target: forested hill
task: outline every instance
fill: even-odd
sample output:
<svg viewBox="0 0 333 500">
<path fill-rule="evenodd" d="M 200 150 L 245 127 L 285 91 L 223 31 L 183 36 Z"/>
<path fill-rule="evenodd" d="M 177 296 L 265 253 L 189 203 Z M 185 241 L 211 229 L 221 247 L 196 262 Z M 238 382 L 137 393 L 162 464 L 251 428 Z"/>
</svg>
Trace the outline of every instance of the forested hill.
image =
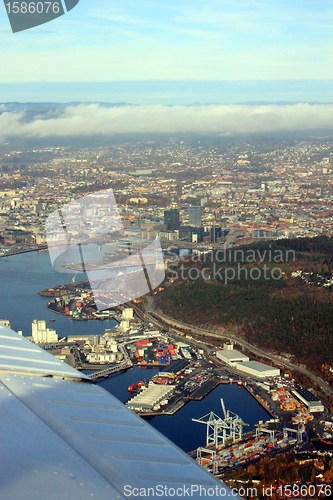
<svg viewBox="0 0 333 500">
<path fill-rule="evenodd" d="M 220 274 L 210 274 L 211 279 L 195 279 L 199 273 L 188 272 L 193 265 L 199 271 L 205 268 L 205 278 L 214 267 L 214 261 L 181 263 L 170 272 L 174 282 L 156 297 L 157 305 L 168 315 L 196 325 L 213 325 L 230 326 L 239 325 L 245 337 L 250 341 L 264 347 L 268 345 L 277 351 L 289 353 L 316 370 L 324 370 L 329 374 L 329 366 L 333 366 L 333 287 L 329 284 L 332 277 L 333 257 L 333 238 L 320 237 L 312 239 L 282 240 L 274 242 L 263 242 L 254 246 L 242 247 L 244 251 L 250 249 L 265 251 L 278 249 L 295 251 L 295 259 L 282 263 L 259 262 L 241 263 L 229 256 L 229 260 L 218 265 L 222 270 Z M 226 269 L 240 267 L 250 272 L 254 267 L 261 269 L 265 263 L 269 271 L 273 266 L 281 269 L 281 279 L 256 279 L 246 278 L 245 272 L 231 280 L 225 280 Z"/>
</svg>

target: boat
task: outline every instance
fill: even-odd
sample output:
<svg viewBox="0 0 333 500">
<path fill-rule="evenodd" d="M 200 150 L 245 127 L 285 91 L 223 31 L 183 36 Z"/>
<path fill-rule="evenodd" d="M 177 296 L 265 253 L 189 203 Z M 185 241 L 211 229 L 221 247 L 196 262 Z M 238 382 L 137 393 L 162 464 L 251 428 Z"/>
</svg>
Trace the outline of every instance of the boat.
<svg viewBox="0 0 333 500">
<path fill-rule="evenodd" d="M 322 439 L 320 439 L 320 443 L 321 442 L 327 445 L 331 445 L 329 446 L 333 445 L 333 442 Z"/>
<path fill-rule="evenodd" d="M 51 317 L 50 322 L 55 322 L 57 320 L 53 318 L 52 319 Z"/>
<path fill-rule="evenodd" d="M 143 381 L 139 381 L 141 382 L 131 384 L 128 388 L 129 393 L 130 392 L 134 392 L 142 390 L 145 386 L 145 382 Z"/>
</svg>

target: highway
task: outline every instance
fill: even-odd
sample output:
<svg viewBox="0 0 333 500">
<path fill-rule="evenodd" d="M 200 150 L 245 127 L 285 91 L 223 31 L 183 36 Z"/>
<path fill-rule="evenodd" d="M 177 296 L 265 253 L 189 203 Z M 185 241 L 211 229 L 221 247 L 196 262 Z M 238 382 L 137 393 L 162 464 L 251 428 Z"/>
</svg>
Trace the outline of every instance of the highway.
<svg viewBox="0 0 333 500">
<path fill-rule="evenodd" d="M 215 339 L 226 339 L 234 342 L 257 356 L 270 360 L 280 366 L 284 366 L 289 369 L 300 373 L 306 376 L 315 384 L 329 397 L 333 396 L 333 391 L 325 381 L 305 368 L 289 361 L 274 353 L 262 349 L 251 344 L 243 339 L 229 333 L 225 330 L 220 334 L 213 334 L 208 330 L 185 323 L 148 308 L 153 306 L 150 299 L 146 304 L 146 309 L 144 312 L 134 304 L 130 305 L 142 319 L 155 324 L 161 328 L 167 325 L 172 328 L 175 332 L 184 333 L 183 330 L 187 330 L 191 333 Z"/>
</svg>

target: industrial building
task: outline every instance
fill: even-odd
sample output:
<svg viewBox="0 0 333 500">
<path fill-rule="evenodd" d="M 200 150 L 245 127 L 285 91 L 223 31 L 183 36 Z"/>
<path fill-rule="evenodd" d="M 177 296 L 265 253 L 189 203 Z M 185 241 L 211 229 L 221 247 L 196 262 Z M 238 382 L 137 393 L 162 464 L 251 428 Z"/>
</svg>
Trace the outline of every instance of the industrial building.
<svg viewBox="0 0 333 500">
<path fill-rule="evenodd" d="M 144 391 L 138 394 L 127 403 L 127 406 L 131 409 L 140 411 L 141 410 L 152 410 L 156 406 L 162 401 L 169 397 L 173 394 L 175 387 L 174 385 L 163 385 L 153 384 L 148 386 Z"/>
<path fill-rule="evenodd" d="M 134 315 L 133 309 L 128 307 L 125 307 L 122 311 L 122 319 L 126 320 L 130 320 L 129 321 L 133 319 Z"/>
<path fill-rule="evenodd" d="M 178 360 L 173 361 L 167 368 L 160 372 L 161 375 L 165 373 L 168 374 L 178 374 L 182 371 L 189 366 L 190 362 L 186 360 L 182 359 L 178 359 Z"/>
<path fill-rule="evenodd" d="M 235 367 L 239 370 L 254 376 L 261 378 L 272 377 L 280 375 L 280 369 L 256 361 L 250 360 L 252 361 L 247 361 L 235 364 Z M 228 351 L 231 352 L 233 351 Z"/>
<path fill-rule="evenodd" d="M 249 361 L 249 357 L 238 351 L 233 349 L 228 348 L 226 349 L 220 350 L 216 352 L 216 357 L 220 360 L 224 362 L 229 365 L 234 365 L 237 363 L 242 362 Z"/>
<path fill-rule="evenodd" d="M 32 341 L 37 344 L 40 343 L 53 343 L 58 341 L 58 336 L 55 330 L 46 328 L 46 322 L 43 320 L 33 320 L 32 325 Z"/>
<path fill-rule="evenodd" d="M 305 404 L 310 412 L 321 412 L 325 410 L 324 405 L 310 392 L 308 390 L 297 385 L 293 391 L 292 392 L 299 400 Z"/>
</svg>

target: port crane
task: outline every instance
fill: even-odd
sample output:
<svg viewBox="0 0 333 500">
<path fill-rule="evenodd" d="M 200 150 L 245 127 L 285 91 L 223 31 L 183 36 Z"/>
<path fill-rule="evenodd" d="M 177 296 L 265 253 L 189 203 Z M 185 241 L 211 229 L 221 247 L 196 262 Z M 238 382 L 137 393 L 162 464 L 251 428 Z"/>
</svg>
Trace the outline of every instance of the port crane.
<svg viewBox="0 0 333 500">
<path fill-rule="evenodd" d="M 262 427 L 257 427 L 256 430 L 256 438 L 258 438 L 264 433 L 268 434 L 271 442 L 274 442 L 275 440 L 275 431 L 271 429 L 269 429 Z"/>
<path fill-rule="evenodd" d="M 284 439 L 286 439 L 288 438 L 288 434 L 296 434 L 297 438 L 297 442 L 300 443 L 302 442 L 302 428 L 298 429 L 288 428 L 283 428 L 283 435 Z"/>
<path fill-rule="evenodd" d="M 222 418 L 213 412 L 211 412 L 198 419 L 192 419 L 192 421 L 206 424 L 206 447 L 213 445 L 216 447 L 226 444 L 227 440 L 231 438 L 232 442 L 233 442 L 242 438 L 243 431 L 243 427 L 248 425 L 236 414 L 225 408 L 224 399 L 220 400 L 224 418 Z"/>
<path fill-rule="evenodd" d="M 212 466 L 212 473 L 217 474 L 219 470 L 218 463 L 219 465 L 219 458 L 217 455 L 216 450 L 208 449 L 203 447 L 199 447 L 197 450 L 197 461 L 200 465 L 204 467 L 208 464 Z"/>
</svg>

